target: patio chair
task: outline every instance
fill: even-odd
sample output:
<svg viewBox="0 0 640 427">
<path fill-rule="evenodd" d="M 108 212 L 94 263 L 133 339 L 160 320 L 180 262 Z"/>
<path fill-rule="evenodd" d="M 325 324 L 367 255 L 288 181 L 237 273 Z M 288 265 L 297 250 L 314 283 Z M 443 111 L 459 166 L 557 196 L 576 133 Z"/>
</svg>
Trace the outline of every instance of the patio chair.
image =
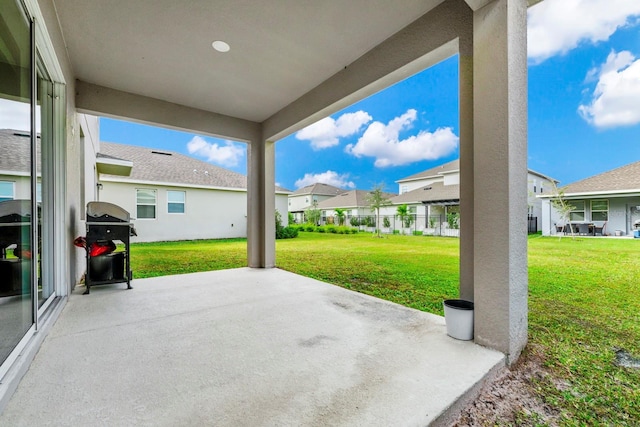
<svg viewBox="0 0 640 427">
<path fill-rule="evenodd" d="M 605 236 L 606 221 L 601 225 L 603 226 L 597 227 L 599 226 L 595 225 L 594 230 L 594 236 L 600 234 L 601 236 Z"/>
<path fill-rule="evenodd" d="M 589 225 L 590 224 L 578 224 L 578 234 L 581 235 L 588 235 L 590 234 Z"/>
</svg>

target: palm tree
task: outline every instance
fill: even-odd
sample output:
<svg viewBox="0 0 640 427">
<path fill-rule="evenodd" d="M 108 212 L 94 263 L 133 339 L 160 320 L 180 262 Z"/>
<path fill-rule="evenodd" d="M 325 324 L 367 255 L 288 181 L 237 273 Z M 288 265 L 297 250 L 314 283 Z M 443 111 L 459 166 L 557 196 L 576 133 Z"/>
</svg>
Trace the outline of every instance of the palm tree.
<svg viewBox="0 0 640 427">
<path fill-rule="evenodd" d="M 408 208 L 406 204 L 398 205 L 396 213 L 401 223 L 401 227 L 403 230 L 402 234 L 404 234 L 404 231 L 406 220 L 409 217 Z"/>
<path fill-rule="evenodd" d="M 335 208 L 335 216 L 337 217 L 338 221 L 338 225 L 341 226 L 344 224 L 345 216 L 345 210 L 341 208 Z"/>
<path fill-rule="evenodd" d="M 366 200 L 372 210 L 375 210 L 376 214 L 376 225 L 377 236 L 380 237 L 379 216 L 379 212 L 380 208 L 385 206 L 389 206 L 391 203 L 385 196 L 383 191 L 384 187 L 384 183 L 379 183 L 381 184 L 376 185 L 367 196 Z"/>
</svg>

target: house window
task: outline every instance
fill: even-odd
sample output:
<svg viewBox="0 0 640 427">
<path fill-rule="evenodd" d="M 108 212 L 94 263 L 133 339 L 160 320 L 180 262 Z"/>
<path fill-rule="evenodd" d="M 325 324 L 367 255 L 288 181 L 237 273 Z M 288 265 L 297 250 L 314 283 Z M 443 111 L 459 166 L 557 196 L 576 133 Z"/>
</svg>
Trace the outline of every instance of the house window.
<svg viewBox="0 0 640 427">
<path fill-rule="evenodd" d="M 570 213 L 570 221 L 584 221 L 585 219 L 585 202 L 583 201 L 570 201 L 569 203 L 572 207 L 573 205 L 573 209 Z"/>
<path fill-rule="evenodd" d="M 6 201 L 15 199 L 14 198 L 14 183 L 9 181 L 0 181 L 0 202 Z"/>
<path fill-rule="evenodd" d="M 156 219 L 156 190 L 146 189 L 137 189 L 136 192 L 137 218 L 140 219 Z"/>
<path fill-rule="evenodd" d="M 415 206 L 409 206 L 408 209 L 408 213 L 411 214 L 416 214 L 417 210 L 417 207 Z"/>
<path fill-rule="evenodd" d="M 540 193 L 543 193 L 544 192 L 543 187 L 543 183 L 541 180 L 540 187 Z"/>
<path fill-rule="evenodd" d="M 535 194 L 537 191 L 537 181 L 535 178 L 533 181 L 533 193 Z"/>
<path fill-rule="evenodd" d="M 185 214 L 185 200 L 186 196 L 185 191 L 167 191 L 168 213 Z"/>
<path fill-rule="evenodd" d="M 609 204 L 608 200 L 591 200 L 591 221 L 608 221 L 608 216 Z"/>
<path fill-rule="evenodd" d="M 406 185 L 402 185 L 401 188 L 401 194 L 403 194 L 407 192 L 408 192 L 408 186 Z"/>
</svg>

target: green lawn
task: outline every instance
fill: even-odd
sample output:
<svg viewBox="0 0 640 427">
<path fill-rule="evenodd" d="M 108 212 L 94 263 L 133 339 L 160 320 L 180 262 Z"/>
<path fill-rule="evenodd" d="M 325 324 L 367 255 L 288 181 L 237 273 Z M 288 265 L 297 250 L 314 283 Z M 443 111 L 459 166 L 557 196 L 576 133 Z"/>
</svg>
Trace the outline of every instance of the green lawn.
<svg viewBox="0 0 640 427">
<path fill-rule="evenodd" d="M 622 368 L 614 364 L 616 349 L 623 349 L 640 358 L 640 240 L 545 238 L 535 236 L 529 239 L 529 345 L 523 356 L 540 358 L 549 375 L 534 379 L 532 390 L 552 407 L 563 413 L 563 425 L 640 425 L 640 369 Z M 459 240 L 454 238 L 420 237 L 394 235 L 379 239 L 365 233 L 350 235 L 303 233 L 296 239 L 277 241 L 277 265 L 281 268 L 432 313 L 442 314 L 442 299 L 457 297 Z M 226 241 L 208 241 L 138 244 L 132 245 L 132 268 L 136 278 L 246 266 L 246 241 L 239 239 Z"/>
</svg>

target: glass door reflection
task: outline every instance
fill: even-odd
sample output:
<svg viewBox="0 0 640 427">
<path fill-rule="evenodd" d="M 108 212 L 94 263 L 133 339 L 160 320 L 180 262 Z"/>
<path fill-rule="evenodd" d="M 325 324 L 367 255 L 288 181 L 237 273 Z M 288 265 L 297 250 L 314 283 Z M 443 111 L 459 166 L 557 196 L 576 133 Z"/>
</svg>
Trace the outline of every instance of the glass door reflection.
<svg viewBox="0 0 640 427">
<path fill-rule="evenodd" d="M 0 218 L 0 364 L 6 359 L 33 324 L 34 316 L 32 297 L 31 267 L 33 255 L 31 241 L 32 209 L 31 174 L 31 81 L 32 71 L 31 48 L 31 28 L 19 2 L 12 0 L 0 0 L 0 94 L 0 139 L 2 155 L 0 155 Z"/>
</svg>

